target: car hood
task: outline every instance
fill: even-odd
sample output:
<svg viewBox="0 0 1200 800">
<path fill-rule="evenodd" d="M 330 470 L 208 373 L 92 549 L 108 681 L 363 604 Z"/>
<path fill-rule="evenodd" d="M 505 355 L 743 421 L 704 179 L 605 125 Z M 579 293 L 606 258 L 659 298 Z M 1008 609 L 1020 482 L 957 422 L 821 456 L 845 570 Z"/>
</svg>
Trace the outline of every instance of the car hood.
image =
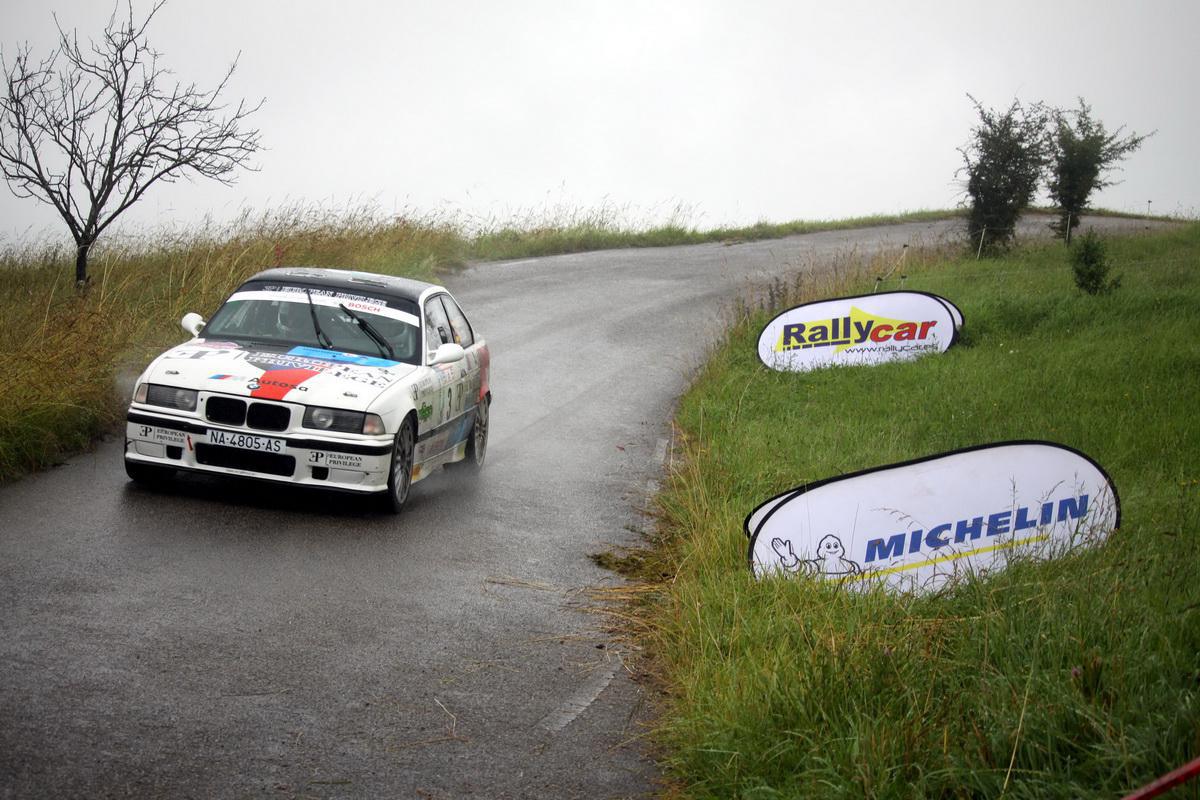
<svg viewBox="0 0 1200 800">
<path fill-rule="evenodd" d="M 294 347 L 289 350 L 243 347 L 234 343 L 196 339 L 161 354 L 147 369 L 144 379 L 149 382 L 219 393 L 364 411 L 385 391 L 414 372 L 415 366 L 385 359 L 308 347 Z"/>
</svg>

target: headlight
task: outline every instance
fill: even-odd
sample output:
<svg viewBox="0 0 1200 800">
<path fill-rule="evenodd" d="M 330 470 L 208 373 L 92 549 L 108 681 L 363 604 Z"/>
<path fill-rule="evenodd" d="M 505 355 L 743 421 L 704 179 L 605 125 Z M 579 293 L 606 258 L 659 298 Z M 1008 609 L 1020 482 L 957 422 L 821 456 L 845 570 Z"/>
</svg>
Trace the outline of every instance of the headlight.
<svg viewBox="0 0 1200 800">
<path fill-rule="evenodd" d="M 350 411 L 318 407 L 306 407 L 302 425 L 309 428 L 351 433 L 362 433 L 366 415 L 361 412 Z"/>
<path fill-rule="evenodd" d="M 145 394 L 145 403 L 181 410 L 195 411 L 197 402 L 197 391 L 193 390 L 161 385 L 149 384 Z"/>
</svg>

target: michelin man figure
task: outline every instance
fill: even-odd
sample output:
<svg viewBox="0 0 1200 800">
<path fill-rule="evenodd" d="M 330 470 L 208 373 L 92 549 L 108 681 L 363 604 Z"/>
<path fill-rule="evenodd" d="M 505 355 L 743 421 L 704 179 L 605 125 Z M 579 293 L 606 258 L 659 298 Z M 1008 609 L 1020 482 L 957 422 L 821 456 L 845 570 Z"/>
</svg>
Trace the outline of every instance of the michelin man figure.
<svg viewBox="0 0 1200 800">
<path fill-rule="evenodd" d="M 778 538 L 772 539 L 772 547 L 778 556 L 780 565 L 786 571 L 793 574 L 818 575 L 827 578 L 843 578 L 861 574 L 862 570 L 858 563 L 845 557 L 845 548 L 838 537 L 827 533 L 818 544 L 816 557 L 809 560 L 801 560 L 794 553 L 791 542 Z"/>
</svg>

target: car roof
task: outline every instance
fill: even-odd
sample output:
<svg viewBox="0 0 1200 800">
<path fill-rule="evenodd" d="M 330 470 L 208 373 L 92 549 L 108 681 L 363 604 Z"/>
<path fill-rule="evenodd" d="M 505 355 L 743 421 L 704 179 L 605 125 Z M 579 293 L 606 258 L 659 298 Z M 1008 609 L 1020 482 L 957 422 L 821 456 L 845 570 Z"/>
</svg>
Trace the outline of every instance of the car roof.
<svg viewBox="0 0 1200 800">
<path fill-rule="evenodd" d="M 285 267 L 265 270 L 254 275 L 246 281 L 268 280 L 347 290 L 382 292 L 419 303 L 421 296 L 433 290 L 445 291 L 443 287 L 417 280 L 366 272 L 331 268 L 303 267 Z"/>
</svg>

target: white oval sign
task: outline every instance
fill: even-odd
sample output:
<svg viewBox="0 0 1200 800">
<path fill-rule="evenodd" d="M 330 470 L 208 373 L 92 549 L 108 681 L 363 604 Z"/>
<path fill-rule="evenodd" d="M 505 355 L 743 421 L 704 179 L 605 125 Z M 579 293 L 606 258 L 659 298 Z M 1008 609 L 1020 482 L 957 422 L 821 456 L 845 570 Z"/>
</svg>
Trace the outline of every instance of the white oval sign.
<svg viewBox="0 0 1200 800">
<path fill-rule="evenodd" d="M 763 328 L 758 341 L 758 357 L 769 368 L 785 371 L 803 371 L 837 365 L 867 365 L 914 358 L 927 354 L 944 352 L 956 339 L 955 317 L 948 305 L 935 295 L 914 291 L 896 291 L 819 301 L 794 307 L 778 315 Z"/>
<path fill-rule="evenodd" d="M 932 294 L 936 298 L 946 306 L 950 312 L 954 322 L 955 331 L 961 331 L 964 319 L 961 310 L 953 303 L 940 295 Z"/>
<path fill-rule="evenodd" d="M 861 589 L 878 582 L 895 591 L 922 592 L 941 589 L 958 576 L 988 574 L 1002 569 L 1014 558 L 1049 558 L 1075 548 L 1097 545 L 1119 526 L 1119 502 L 1115 487 L 1103 469 L 1083 453 L 1049 442 L 1024 441 L 993 444 L 882 467 L 814 483 L 779 495 L 755 509 L 746 519 L 750 566 L 757 575 L 805 575 L 837 580 Z"/>
</svg>

